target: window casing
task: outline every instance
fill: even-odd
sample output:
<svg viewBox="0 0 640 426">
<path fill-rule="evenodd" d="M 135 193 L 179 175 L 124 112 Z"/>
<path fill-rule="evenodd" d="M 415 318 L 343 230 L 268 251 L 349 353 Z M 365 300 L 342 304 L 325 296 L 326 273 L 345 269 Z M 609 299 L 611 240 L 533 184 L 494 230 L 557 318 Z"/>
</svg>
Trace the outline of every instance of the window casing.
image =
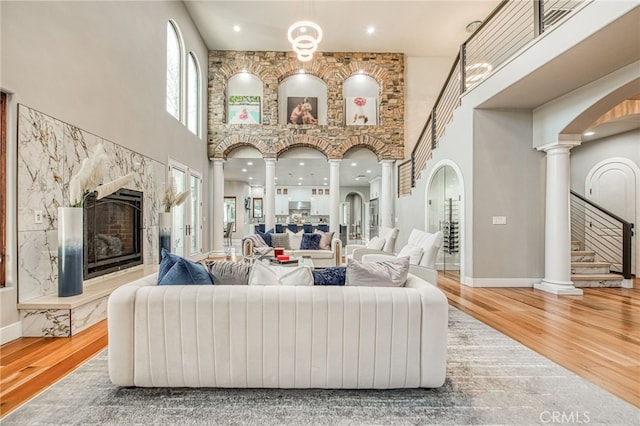
<svg viewBox="0 0 640 426">
<path fill-rule="evenodd" d="M 200 69 L 196 58 L 193 52 L 189 52 L 187 63 L 187 128 L 193 133 L 198 136 L 200 136 L 200 121 L 201 113 L 200 90 L 201 86 L 200 81 Z"/>
<path fill-rule="evenodd" d="M 181 45 L 181 41 L 178 29 L 174 22 L 170 21 L 167 24 L 167 64 L 166 87 L 166 105 L 167 111 L 177 119 L 180 120 L 181 90 L 181 66 L 183 50 Z"/>
</svg>

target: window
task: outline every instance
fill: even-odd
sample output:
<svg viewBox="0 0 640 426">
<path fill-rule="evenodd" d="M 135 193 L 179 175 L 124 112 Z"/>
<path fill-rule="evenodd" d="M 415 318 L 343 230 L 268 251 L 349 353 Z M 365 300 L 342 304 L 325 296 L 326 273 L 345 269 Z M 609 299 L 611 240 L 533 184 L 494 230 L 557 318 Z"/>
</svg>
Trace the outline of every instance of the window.
<svg viewBox="0 0 640 426">
<path fill-rule="evenodd" d="M 6 282 L 5 278 L 6 246 L 6 165 L 6 124 L 7 102 L 7 97 L 5 93 L 0 93 L 0 287 L 4 287 Z"/>
<path fill-rule="evenodd" d="M 171 21 L 167 22 L 167 57 L 166 100 L 166 107 L 168 112 L 173 115 L 176 119 L 180 120 L 180 104 L 181 68 L 181 61 L 182 51 L 179 34 L 176 24 Z"/>
<path fill-rule="evenodd" d="M 201 114 L 200 89 L 200 72 L 197 60 L 193 52 L 190 52 L 188 56 L 187 71 L 187 128 L 192 132 L 198 136 L 200 136 L 200 118 Z"/>
</svg>

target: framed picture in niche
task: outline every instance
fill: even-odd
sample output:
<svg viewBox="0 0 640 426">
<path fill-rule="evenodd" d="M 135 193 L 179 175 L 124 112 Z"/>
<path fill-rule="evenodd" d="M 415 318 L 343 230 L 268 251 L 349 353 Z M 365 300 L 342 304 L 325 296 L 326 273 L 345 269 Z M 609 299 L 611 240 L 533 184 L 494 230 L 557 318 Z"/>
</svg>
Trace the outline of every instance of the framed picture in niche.
<svg viewBox="0 0 640 426">
<path fill-rule="evenodd" d="M 229 96 L 227 106 L 228 117 L 226 121 L 230 124 L 261 124 L 261 96 L 233 96 Z"/>
<path fill-rule="evenodd" d="M 288 124 L 296 124 L 317 125 L 318 123 L 317 115 L 318 107 L 318 101 L 317 97 L 287 97 L 287 110 Z"/>
<path fill-rule="evenodd" d="M 345 109 L 346 125 L 377 125 L 377 99 L 374 97 L 348 97 L 344 99 L 346 103 Z"/>
</svg>

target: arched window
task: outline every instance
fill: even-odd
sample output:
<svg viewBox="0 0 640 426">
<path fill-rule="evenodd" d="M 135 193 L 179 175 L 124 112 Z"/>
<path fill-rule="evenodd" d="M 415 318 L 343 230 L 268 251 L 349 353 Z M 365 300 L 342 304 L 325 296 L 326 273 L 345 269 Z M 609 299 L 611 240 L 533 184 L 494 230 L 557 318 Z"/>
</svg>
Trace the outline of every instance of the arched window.
<svg viewBox="0 0 640 426">
<path fill-rule="evenodd" d="M 200 74 L 200 70 L 198 62 L 193 52 L 189 52 L 187 66 L 187 128 L 199 137 L 201 133 L 200 128 L 201 107 L 200 94 L 201 81 Z"/>
<path fill-rule="evenodd" d="M 178 28 L 172 20 L 167 23 L 167 67 L 166 90 L 166 105 L 167 111 L 177 119 L 180 120 L 181 67 L 182 59 L 182 46 Z"/>
</svg>

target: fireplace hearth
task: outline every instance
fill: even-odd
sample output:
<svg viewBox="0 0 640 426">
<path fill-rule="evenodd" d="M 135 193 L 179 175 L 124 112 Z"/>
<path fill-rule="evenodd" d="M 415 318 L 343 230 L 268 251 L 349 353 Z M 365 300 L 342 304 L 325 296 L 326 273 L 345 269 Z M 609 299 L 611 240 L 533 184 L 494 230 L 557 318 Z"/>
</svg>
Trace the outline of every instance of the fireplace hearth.
<svg viewBox="0 0 640 426">
<path fill-rule="evenodd" d="M 88 196 L 84 204 L 84 279 L 90 278 L 129 268 L 143 263 L 142 225 L 143 193 L 138 191 L 122 189 L 100 200 L 96 200 L 95 195 Z"/>
</svg>

